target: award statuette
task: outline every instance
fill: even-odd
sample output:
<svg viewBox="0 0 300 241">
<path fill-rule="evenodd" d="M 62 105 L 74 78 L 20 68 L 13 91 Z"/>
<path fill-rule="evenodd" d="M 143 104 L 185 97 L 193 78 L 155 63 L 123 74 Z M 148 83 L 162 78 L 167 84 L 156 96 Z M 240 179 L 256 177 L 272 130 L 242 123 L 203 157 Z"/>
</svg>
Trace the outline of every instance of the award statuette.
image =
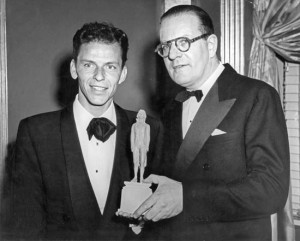
<svg viewBox="0 0 300 241">
<path fill-rule="evenodd" d="M 118 212 L 124 212 L 128 214 L 133 214 L 136 209 L 152 194 L 152 190 L 150 188 L 151 184 L 143 183 L 143 178 L 144 170 L 147 164 L 147 153 L 149 148 L 150 138 L 150 126 L 145 122 L 146 118 L 146 112 L 143 110 L 139 110 L 136 119 L 136 123 L 133 124 L 131 130 L 131 149 L 133 153 L 134 169 L 134 179 L 129 182 L 124 181 L 125 185 L 122 190 L 121 203 L 120 210 L 119 208 Z M 139 172 L 139 179 L 138 176 L 138 170 Z"/>
</svg>

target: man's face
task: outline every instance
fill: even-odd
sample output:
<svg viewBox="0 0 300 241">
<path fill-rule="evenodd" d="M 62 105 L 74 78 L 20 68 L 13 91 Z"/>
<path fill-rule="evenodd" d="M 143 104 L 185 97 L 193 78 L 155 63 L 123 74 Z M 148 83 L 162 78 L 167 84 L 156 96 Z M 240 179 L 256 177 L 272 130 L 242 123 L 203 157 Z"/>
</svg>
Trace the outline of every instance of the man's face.
<svg viewBox="0 0 300 241">
<path fill-rule="evenodd" d="M 111 44 L 107 44 L 100 42 L 90 42 L 92 43 L 83 44 L 80 48 L 76 63 L 73 59 L 70 66 L 71 75 L 74 79 L 78 78 L 79 88 L 78 98 L 83 107 L 92 114 L 96 115 L 100 115 L 106 111 L 110 104 L 117 89 L 118 84 L 119 84 L 125 80 L 127 73 L 127 69 L 125 65 L 122 69 L 122 60 L 121 56 L 122 52 L 121 48 L 118 43 Z"/>
<path fill-rule="evenodd" d="M 199 88 L 199 86 L 203 84 L 209 76 L 209 63 L 210 53 L 209 53 L 207 40 L 201 39 L 190 44 L 190 49 L 186 52 L 180 52 L 176 47 L 173 41 L 170 50 L 169 57 L 164 58 L 164 62 L 169 74 L 173 81 L 189 90 L 193 90 Z M 199 29 L 199 21 L 197 17 L 191 14 L 187 13 L 179 15 L 168 17 L 162 21 L 160 29 L 160 42 L 162 43 L 180 37 L 186 37 L 190 39 L 194 38 L 203 34 Z"/>
</svg>

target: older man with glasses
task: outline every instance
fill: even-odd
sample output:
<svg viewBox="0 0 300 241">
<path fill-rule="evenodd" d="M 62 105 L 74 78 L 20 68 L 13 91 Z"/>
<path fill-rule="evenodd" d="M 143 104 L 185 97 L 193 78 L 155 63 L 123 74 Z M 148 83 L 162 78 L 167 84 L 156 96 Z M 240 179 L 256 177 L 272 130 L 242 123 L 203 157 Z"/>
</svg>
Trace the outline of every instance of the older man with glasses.
<svg viewBox="0 0 300 241">
<path fill-rule="evenodd" d="M 135 218 L 160 222 L 162 239 L 171 240 L 227 240 L 233 241 L 254 240 L 271 240 L 271 226 L 270 215 L 283 208 L 287 198 L 289 186 L 289 151 L 286 125 L 279 97 L 275 89 L 264 83 L 238 74 L 229 64 L 221 64 L 217 56 L 217 37 L 214 33 L 213 23 L 209 16 L 203 9 L 189 5 L 180 5 L 170 9 L 161 17 L 160 36 L 160 43 L 155 51 L 163 58 L 167 70 L 173 81 L 186 89 L 178 94 L 173 102 L 168 105 L 163 116 L 165 135 L 163 176 L 152 175 L 144 181 L 158 184 L 156 191 L 134 213 Z"/>
</svg>

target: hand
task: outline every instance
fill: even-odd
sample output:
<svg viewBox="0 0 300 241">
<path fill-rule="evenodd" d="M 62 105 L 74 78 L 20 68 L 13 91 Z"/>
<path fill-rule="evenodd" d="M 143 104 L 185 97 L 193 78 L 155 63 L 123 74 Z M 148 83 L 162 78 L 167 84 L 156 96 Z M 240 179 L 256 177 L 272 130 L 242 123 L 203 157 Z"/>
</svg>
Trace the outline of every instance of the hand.
<svg viewBox="0 0 300 241">
<path fill-rule="evenodd" d="M 134 220 L 134 223 L 129 224 L 129 226 L 135 234 L 139 234 L 142 230 L 144 226 L 145 222 L 142 218 L 140 218 L 137 220 L 136 221 L 133 217 L 133 214 L 128 213 L 123 211 L 118 210 L 115 214 L 120 217 L 125 218 L 129 220 Z"/>
<path fill-rule="evenodd" d="M 164 219 L 170 218 L 177 215 L 182 212 L 183 208 L 183 198 L 182 183 L 163 176 L 154 175 L 150 175 L 147 179 L 144 180 L 145 183 L 150 183 L 159 184 L 155 192 L 134 212 L 133 217 L 138 219 L 143 215 L 143 219 L 147 221 L 147 220 L 151 220 L 155 222 Z"/>
<path fill-rule="evenodd" d="M 117 215 L 115 216 L 119 216 L 124 218 L 133 219 L 133 214 L 128 213 L 123 211 L 118 210 L 115 214 Z"/>
</svg>

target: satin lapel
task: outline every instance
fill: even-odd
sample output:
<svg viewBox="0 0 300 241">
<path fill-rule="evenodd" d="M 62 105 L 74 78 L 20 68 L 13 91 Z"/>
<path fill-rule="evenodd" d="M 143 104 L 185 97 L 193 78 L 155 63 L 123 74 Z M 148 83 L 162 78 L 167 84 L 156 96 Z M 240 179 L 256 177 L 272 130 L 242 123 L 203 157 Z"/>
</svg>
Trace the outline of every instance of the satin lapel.
<svg viewBox="0 0 300 241">
<path fill-rule="evenodd" d="M 182 105 L 183 104 L 179 102 L 174 100 L 167 108 L 162 117 L 165 135 L 164 134 L 163 157 L 163 162 L 159 165 L 162 167 L 161 172 L 164 175 L 171 177 L 175 167 L 175 162 L 177 153 L 182 142 Z"/>
<path fill-rule="evenodd" d="M 216 82 L 206 97 L 196 115 L 181 145 L 177 154 L 174 175 L 178 178 L 182 178 L 185 172 L 201 149 L 206 141 L 213 131 L 219 124 L 224 118 L 234 103 L 236 99 L 232 99 L 221 101 L 219 101 L 218 88 L 218 83 Z"/>
<path fill-rule="evenodd" d="M 119 107 L 120 106 L 115 105 L 116 109 L 117 123 L 117 133 L 116 142 L 115 155 L 113 169 L 111 178 L 109 191 L 104 212 L 104 219 L 107 220 L 114 216 L 115 212 L 119 209 L 120 205 L 121 194 L 121 190 L 124 185 L 124 181 L 130 181 L 133 177 L 133 160 L 131 159 L 130 138 L 131 125 L 127 116 L 124 110 Z"/>
<path fill-rule="evenodd" d="M 85 226 L 90 228 L 96 225 L 98 225 L 101 219 L 101 215 L 93 190 L 89 179 L 80 145 L 75 123 L 72 106 L 71 106 L 62 113 L 61 120 L 61 126 L 62 140 L 66 163 L 67 174 L 69 183 L 71 200 L 75 217 L 79 225 Z"/>
<path fill-rule="evenodd" d="M 169 120 L 167 124 L 169 126 L 166 128 L 170 128 L 171 136 L 172 148 L 174 152 L 175 150 L 175 156 L 181 144 L 183 139 L 182 132 L 182 103 L 175 101 L 174 101 L 173 105 L 173 109 L 168 117 L 168 121 Z"/>
</svg>

